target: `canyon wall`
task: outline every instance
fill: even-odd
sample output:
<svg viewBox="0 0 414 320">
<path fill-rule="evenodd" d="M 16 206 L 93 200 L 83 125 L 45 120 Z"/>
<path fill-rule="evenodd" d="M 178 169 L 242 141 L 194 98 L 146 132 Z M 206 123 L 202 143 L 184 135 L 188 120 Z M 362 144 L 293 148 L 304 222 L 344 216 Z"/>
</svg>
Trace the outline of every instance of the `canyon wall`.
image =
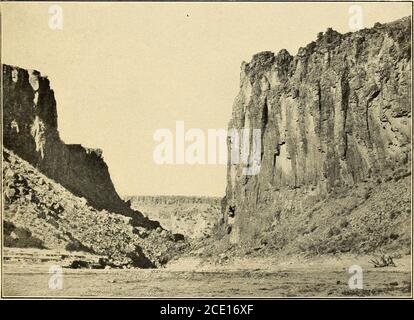
<svg viewBox="0 0 414 320">
<path fill-rule="evenodd" d="M 111 180 L 107 166 L 102 157 L 102 151 L 98 149 L 85 148 L 79 144 L 66 144 L 60 139 L 57 124 L 57 114 L 56 101 L 48 79 L 35 70 L 26 70 L 13 66 L 3 65 L 3 141 L 6 148 L 13 151 L 19 156 L 33 165 L 43 173 L 60 184 L 75 195 L 84 198 L 93 208 L 102 209 L 130 216 L 149 226 L 157 227 L 159 224 L 147 221 L 143 217 L 139 212 L 133 211 L 128 206 L 118 195 Z"/>
<path fill-rule="evenodd" d="M 246 164 L 231 164 L 231 143 L 229 143 L 229 156 L 226 195 L 223 209 L 224 223 L 232 243 L 238 243 L 266 229 L 287 213 L 293 215 L 336 193 L 351 189 L 357 184 L 383 178 L 399 170 L 410 171 L 411 165 L 411 16 L 385 25 L 378 23 L 372 28 L 352 33 L 341 34 L 331 29 L 317 35 L 317 39 L 299 50 L 295 57 L 283 49 L 279 53 L 265 52 L 254 55 L 251 62 L 241 64 L 240 91 L 235 100 L 229 129 L 239 129 L 248 128 L 261 130 L 260 170 L 257 175 L 243 175 Z M 252 142 L 250 142 L 249 159 L 253 158 Z M 250 231 L 256 227 L 256 233 Z"/>
<path fill-rule="evenodd" d="M 104 256 L 108 265 L 116 267 L 159 267 L 165 264 L 173 255 L 186 246 L 182 236 L 173 234 L 161 227 L 159 222 L 148 219 L 139 211 L 130 208 L 130 202 L 126 202 L 119 197 L 112 183 L 107 166 L 103 159 L 101 150 L 82 147 L 78 144 L 66 144 L 60 139 L 57 124 L 57 111 L 54 93 L 49 84 L 49 80 L 37 71 L 3 65 L 3 205 L 5 240 L 9 246 L 37 247 L 73 251 L 85 251 Z"/>
</svg>

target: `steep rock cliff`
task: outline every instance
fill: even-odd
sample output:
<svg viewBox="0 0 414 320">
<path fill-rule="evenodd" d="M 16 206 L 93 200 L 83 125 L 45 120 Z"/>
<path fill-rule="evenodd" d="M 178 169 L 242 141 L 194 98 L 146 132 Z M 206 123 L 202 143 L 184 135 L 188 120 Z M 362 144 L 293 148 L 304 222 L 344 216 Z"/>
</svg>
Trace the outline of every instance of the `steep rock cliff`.
<svg viewBox="0 0 414 320">
<path fill-rule="evenodd" d="M 63 186 L 77 196 L 85 198 L 89 204 L 98 209 L 105 209 L 112 212 L 121 213 L 141 220 L 149 226 L 158 224 L 145 221 L 139 212 L 133 212 L 129 207 L 118 195 L 112 183 L 107 166 L 102 157 L 102 151 L 98 149 L 85 148 L 78 144 L 66 144 L 60 140 L 57 124 L 57 114 L 56 101 L 48 79 L 35 70 L 25 70 L 14 66 L 3 65 L 3 124 L 4 146 L 13 151 L 19 156 L 33 165 L 43 173 Z"/>
<path fill-rule="evenodd" d="M 129 203 L 122 200 L 116 192 L 111 180 L 107 166 L 102 157 L 102 150 L 85 148 L 80 145 L 68 145 L 61 141 L 57 126 L 57 111 L 54 93 L 49 84 L 49 80 L 37 71 L 3 65 L 3 186 L 4 222 L 8 229 L 23 230 L 26 235 L 20 240 L 18 235 L 5 234 L 8 245 L 19 244 L 40 246 L 45 248 L 87 251 L 107 257 L 112 266 L 156 267 L 162 266 L 179 250 L 186 245 L 177 236 L 163 229 L 157 221 L 153 221 L 143 216 L 141 212 L 131 209 Z"/>
<path fill-rule="evenodd" d="M 240 91 L 234 103 L 229 129 L 261 129 L 260 169 L 257 175 L 243 175 L 246 164 L 231 164 L 231 143 L 229 143 L 229 158 L 226 195 L 223 209 L 225 225 L 233 243 L 242 242 L 278 224 L 283 217 L 302 213 L 320 201 L 355 188 L 358 184 L 389 176 L 396 172 L 410 173 L 411 159 L 411 16 L 388 24 L 376 24 L 372 29 L 364 29 L 354 33 L 341 34 L 331 29 L 319 34 L 317 40 L 298 50 L 297 56 L 291 56 L 285 49 L 276 54 L 265 52 L 254 55 L 251 62 L 242 64 Z M 252 142 L 250 142 L 249 159 L 254 158 Z"/>
</svg>

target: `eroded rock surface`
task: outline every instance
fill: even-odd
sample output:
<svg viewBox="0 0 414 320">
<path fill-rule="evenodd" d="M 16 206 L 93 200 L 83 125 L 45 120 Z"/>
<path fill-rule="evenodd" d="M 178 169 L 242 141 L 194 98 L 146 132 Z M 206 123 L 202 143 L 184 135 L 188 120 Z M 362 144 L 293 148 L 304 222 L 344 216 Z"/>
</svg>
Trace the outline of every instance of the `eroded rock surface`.
<svg viewBox="0 0 414 320">
<path fill-rule="evenodd" d="M 265 52 L 254 55 L 250 63 L 242 63 L 240 91 L 234 103 L 229 129 L 255 128 L 261 130 L 261 166 L 258 175 L 243 175 L 244 164 L 228 164 L 226 204 L 223 210 L 226 230 L 232 243 L 238 243 L 252 238 L 280 223 L 284 216 L 301 214 L 324 199 L 353 188 L 359 184 L 377 179 L 381 181 L 399 171 L 395 176 L 410 175 L 411 161 L 411 16 L 388 24 L 377 24 L 372 28 L 353 33 L 341 34 L 331 29 L 319 34 L 315 41 L 300 49 L 295 57 L 283 49 L 279 53 Z M 249 157 L 253 157 L 251 146 Z"/>
<path fill-rule="evenodd" d="M 76 196 L 62 186 L 38 171 L 35 167 L 20 158 L 11 151 L 3 149 L 3 176 L 5 244 L 12 247 L 56 249 L 74 251 L 83 251 L 108 257 L 110 265 L 116 266 L 149 267 L 158 267 L 163 265 L 181 248 L 185 248 L 185 243 L 177 241 L 172 233 L 160 228 L 150 229 L 132 223 L 132 218 L 105 210 L 99 210 L 88 204 L 85 198 Z"/>
<path fill-rule="evenodd" d="M 162 229 L 159 223 L 146 218 L 140 212 L 130 208 L 130 204 L 123 201 L 116 192 L 111 180 L 107 166 L 102 157 L 102 150 L 86 148 L 76 144 L 68 145 L 61 141 L 57 126 L 57 111 L 54 93 L 49 84 L 49 80 L 37 71 L 3 65 L 3 172 L 4 218 L 9 227 L 6 241 L 9 246 L 32 247 L 54 249 L 79 250 L 109 257 L 111 265 L 118 266 L 154 267 L 164 265 L 172 255 L 184 245 L 172 233 Z"/>
<path fill-rule="evenodd" d="M 102 157 L 102 150 L 85 148 L 78 144 L 68 145 L 61 141 L 57 126 L 57 111 L 55 98 L 48 79 L 35 70 L 26 70 L 16 67 L 3 65 L 3 96 L 4 100 L 3 117 L 3 123 L 4 145 L 22 158 L 35 166 L 42 172 L 64 186 L 67 189 L 76 195 L 83 197 L 94 207 L 122 213 L 127 211 L 127 207 L 117 194 L 111 180 L 107 166 Z"/>
</svg>

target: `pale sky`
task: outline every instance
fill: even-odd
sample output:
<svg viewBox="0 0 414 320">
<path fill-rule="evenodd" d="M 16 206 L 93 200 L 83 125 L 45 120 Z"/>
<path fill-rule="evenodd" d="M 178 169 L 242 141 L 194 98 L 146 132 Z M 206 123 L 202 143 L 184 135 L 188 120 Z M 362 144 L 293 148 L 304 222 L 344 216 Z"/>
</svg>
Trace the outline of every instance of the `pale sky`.
<svg viewBox="0 0 414 320">
<path fill-rule="evenodd" d="M 66 143 L 79 143 L 85 146 L 101 148 L 115 186 L 119 194 L 156 195 L 225 195 L 226 167 L 222 165 L 157 165 L 153 159 L 153 151 L 157 143 L 153 139 L 154 132 L 161 127 L 175 130 L 175 121 L 184 120 L 186 129 L 227 128 L 234 99 L 238 92 L 241 61 L 250 61 L 252 54 L 268 50 L 276 52 L 285 47 L 294 56 L 299 48 L 316 39 L 317 33 L 330 27 L 342 33 L 348 32 L 349 7 L 356 4 L 338 3 L 317 4 L 313 3 L 59 3 L 63 10 L 63 30 L 51 30 L 48 25 L 48 7 L 54 3 L 2 3 L 2 63 L 38 70 L 49 78 L 57 100 L 59 132 Z M 388 22 L 411 14 L 411 3 L 362 3 L 364 26 L 371 27 L 377 22 Z"/>
</svg>

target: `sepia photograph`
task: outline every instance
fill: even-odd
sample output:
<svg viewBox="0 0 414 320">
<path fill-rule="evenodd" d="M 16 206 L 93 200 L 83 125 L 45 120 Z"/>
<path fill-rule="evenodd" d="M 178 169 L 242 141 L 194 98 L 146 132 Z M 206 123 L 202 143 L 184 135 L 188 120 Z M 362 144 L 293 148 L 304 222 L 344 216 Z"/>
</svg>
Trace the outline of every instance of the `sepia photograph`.
<svg viewBox="0 0 414 320">
<path fill-rule="evenodd" d="M 157 314 L 194 317 L 198 314 L 248 315 L 256 308 L 248 299 L 412 299 L 412 2 L 397 1 L 361 2 L 179 2 L 48 2 L 7 2 L 0 2 L 2 171 L 1 227 L 1 299 L 245 299 L 242 304 L 222 306 L 205 304 L 201 309 L 164 303 Z"/>
</svg>

